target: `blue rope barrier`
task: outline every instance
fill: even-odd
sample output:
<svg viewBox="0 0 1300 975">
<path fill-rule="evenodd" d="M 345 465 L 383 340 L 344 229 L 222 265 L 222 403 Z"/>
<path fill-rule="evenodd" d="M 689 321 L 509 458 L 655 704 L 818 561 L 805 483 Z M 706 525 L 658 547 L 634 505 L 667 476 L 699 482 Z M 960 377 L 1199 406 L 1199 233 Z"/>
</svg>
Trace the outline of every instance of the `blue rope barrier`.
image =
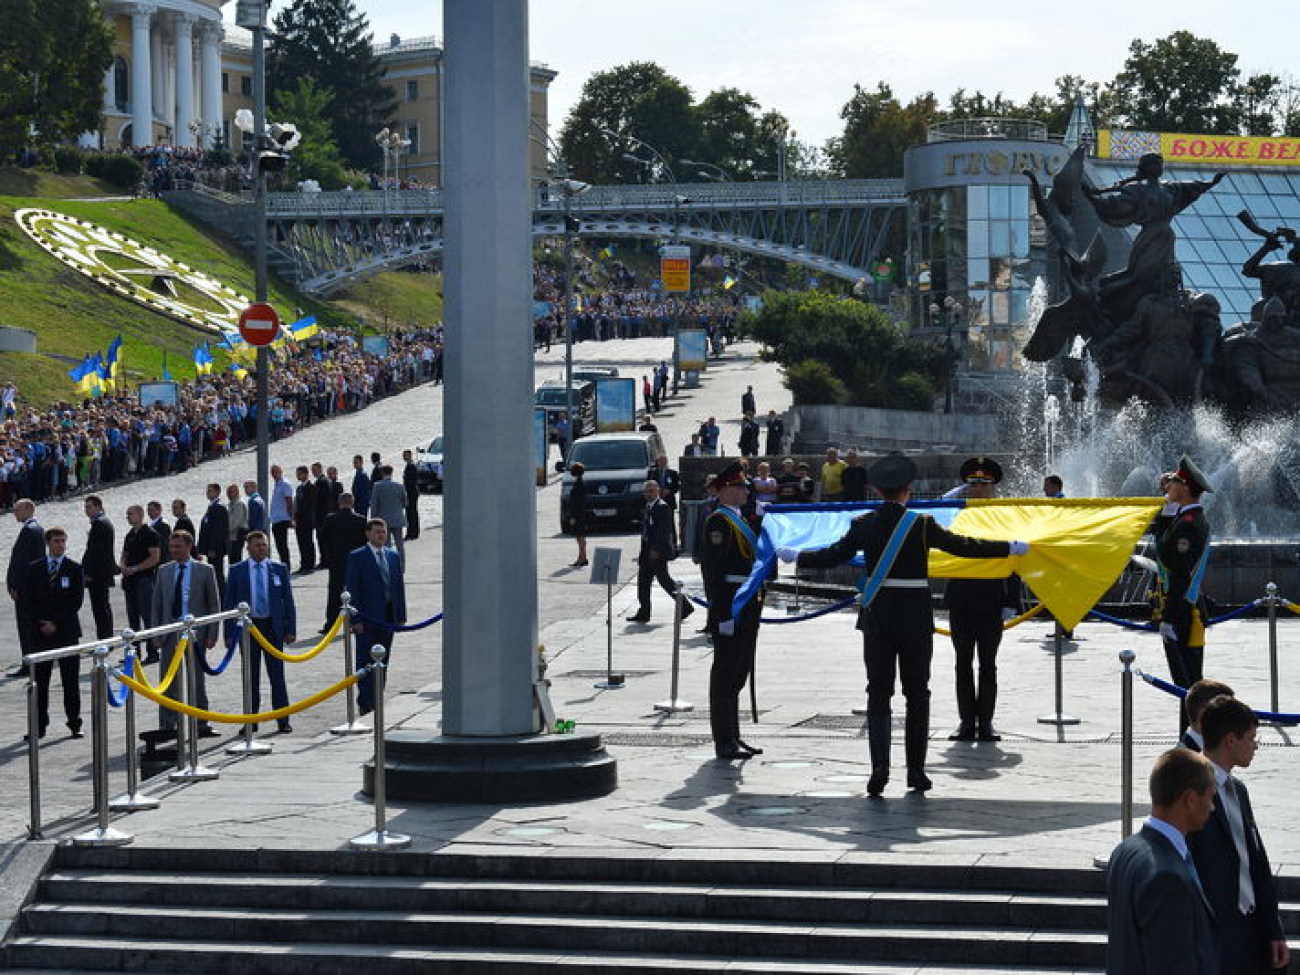
<svg viewBox="0 0 1300 975">
<path fill-rule="evenodd" d="M 1095 609 L 1089 611 L 1088 616 L 1097 618 L 1103 621 L 1126 628 L 1136 630 L 1148 632 L 1155 632 L 1158 628 L 1154 625 L 1150 623 L 1138 623 L 1109 615 L 1101 612 Z"/>
<path fill-rule="evenodd" d="M 1252 709 L 1257 718 L 1262 722 L 1290 725 L 1300 725 L 1300 713 L 1293 713 L 1275 712 Z M 1172 696 L 1183 698 L 1187 694 L 1186 689 L 1146 673 L 1140 669 L 1136 672 L 1146 683 Z"/>
<path fill-rule="evenodd" d="M 1255 600 L 1232 611 L 1210 619 L 1206 621 L 1205 625 L 1210 626 L 1242 616 L 1258 607 L 1263 600 Z"/>
<path fill-rule="evenodd" d="M 374 618 L 354 608 L 353 613 L 354 617 L 364 623 L 396 632 L 409 632 L 421 629 L 442 621 L 444 617 L 444 613 L 439 613 L 419 623 L 398 625 Z"/>
<path fill-rule="evenodd" d="M 236 629 L 232 639 L 227 642 L 227 650 L 221 662 L 214 667 L 209 666 L 206 657 L 206 650 L 200 647 L 198 654 L 198 659 L 205 673 L 209 676 L 220 676 L 228 669 L 240 644 L 240 638 L 239 634 L 245 624 L 241 621 L 236 624 Z"/>
<path fill-rule="evenodd" d="M 110 684 L 108 692 L 108 704 L 114 708 L 121 708 L 125 703 L 131 693 L 131 689 L 127 686 L 120 683 Z M 135 659 L 134 649 L 127 654 L 122 671 L 127 677 L 134 677 Z"/>
<path fill-rule="evenodd" d="M 760 617 L 760 624 L 782 624 L 799 622 L 812 619 L 838 611 L 851 605 L 857 600 L 858 596 L 851 596 L 840 601 L 802 615 L 775 618 L 769 617 Z M 693 603 L 703 608 L 708 608 L 710 604 L 707 600 L 688 594 L 687 598 Z"/>
</svg>

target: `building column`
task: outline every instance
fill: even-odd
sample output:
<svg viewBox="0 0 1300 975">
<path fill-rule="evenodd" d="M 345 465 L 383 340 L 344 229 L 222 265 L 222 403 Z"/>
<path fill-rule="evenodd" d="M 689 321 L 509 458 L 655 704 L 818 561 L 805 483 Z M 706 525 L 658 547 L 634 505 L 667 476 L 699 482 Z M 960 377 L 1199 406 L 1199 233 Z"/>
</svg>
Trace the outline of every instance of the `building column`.
<svg viewBox="0 0 1300 975">
<path fill-rule="evenodd" d="M 201 92 L 200 115 L 207 128 L 202 148 L 210 148 L 221 131 L 223 116 L 221 77 L 220 43 L 224 32 L 219 22 L 205 22 L 201 30 Z"/>
<path fill-rule="evenodd" d="M 175 121 L 173 143 L 178 146 L 193 147 L 196 143 L 195 136 L 190 127 L 193 120 L 194 94 L 194 82 L 193 31 L 196 19 L 192 14 L 178 13 L 173 17 L 175 56 L 174 72 L 175 96 Z"/>
<path fill-rule="evenodd" d="M 102 107 L 105 113 L 116 111 L 115 98 L 115 79 L 116 57 L 108 69 L 105 75 L 104 86 L 104 94 Z"/>
<path fill-rule="evenodd" d="M 151 20 L 156 8 L 138 3 L 130 8 L 132 23 L 131 101 L 132 121 L 132 143 L 137 146 L 152 146 L 153 93 L 153 75 L 151 61 Z"/>
<path fill-rule="evenodd" d="M 162 34 L 162 18 L 159 14 L 156 21 L 156 28 L 151 31 L 151 80 L 152 102 L 156 116 L 160 118 L 166 118 L 166 88 L 164 78 L 165 64 Z"/>
</svg>

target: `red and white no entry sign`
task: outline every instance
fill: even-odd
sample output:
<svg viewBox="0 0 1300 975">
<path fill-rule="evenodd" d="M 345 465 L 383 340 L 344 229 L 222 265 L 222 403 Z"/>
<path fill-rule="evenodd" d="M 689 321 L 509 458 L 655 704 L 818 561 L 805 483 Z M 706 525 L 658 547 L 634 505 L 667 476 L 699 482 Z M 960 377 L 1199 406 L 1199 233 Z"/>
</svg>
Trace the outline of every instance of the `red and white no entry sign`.
<svg viewBox="0 0 1300 975">
<path fill-rule="evenodd" d="M 239 331 L 245 341 L 254 346 L 267 346 L 277 337 L 280 327 L 280 320 L 274 308 L 269 303 L 257 302 L 248 306 L 241 314 L 239 320 Z"/>
</svg>

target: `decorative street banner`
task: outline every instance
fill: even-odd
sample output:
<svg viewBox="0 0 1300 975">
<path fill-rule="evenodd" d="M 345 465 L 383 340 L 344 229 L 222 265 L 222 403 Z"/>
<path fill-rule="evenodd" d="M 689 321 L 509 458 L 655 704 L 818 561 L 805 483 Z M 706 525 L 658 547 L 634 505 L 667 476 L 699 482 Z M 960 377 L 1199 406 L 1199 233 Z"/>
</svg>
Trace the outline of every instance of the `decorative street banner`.
<svg viewBox="0 0 1300 975">
<path fill-rule="evenodd" d="M 691 290 L 690 274 L 691 270 L 690 265 L 691 253 L 689 245 L 666 245 L 660 248 L 661 258 L 661 277 L 665 292 L 687 292 Z"/>
<path fill-rule="evenodd" d="M 707 360 L 707 333 L 702 330 L 688 329 L 677 332 L 676 360 L 678 369 L 682 372 L 700 372 L 706 370 Z"/>
<path fill-rule="evenodd" d="M 636 416 L 636 381 L 632 378 L 598 379 L 595 384 L 595 395 L 597 426 L 597 433 L 629 432 L 635 430 Z"/>
<path fill-rule="evenodd" d="M 1161 498 L 1117 498 L 1089 499 L 1002 498 L 996 499 L 953 499 L 911 502 L 908 507 L 921 510 L 954 532 L 976 538 L 1027 541 L 1031 548 L 1025 556 L 996 559 L 959 559 L 937 550 L 930 551 L 930 576 L 957 578 L 1002 578 L 1016 571 L 1066 631 L 1078 624 L 1123 571 L 1136 544 L 1165 500 Z M 881 505 L 877 502 L 866 502 L 767 506 L 752 574 L 736 594 L 732 609 L 736 616 L 770 574 L 778 547 L 806 550 L 826 547 L 845 535 L 853 518 Z"/>
<path fill-rule="evenodd" d="M 1135 160 L 1145 153 L 1160 153 L 1167 163 L 1205 163 L 1217 166 L 1231 164 L 1290 166 L 1300 165 L 1300 138 L 1231 136 L 1102 129 L 1098 133 L 1098 157 Z"/>
<path fill-rule="evenodd" d="M 548 470 L 547 470 L 549 447 L 549 432 L 547 420 L 547 410 L 537 408 L 534 412 L 535 454 L 535 482 L 537 486 L 545 486 L 547 482 Z"/>
</svg>

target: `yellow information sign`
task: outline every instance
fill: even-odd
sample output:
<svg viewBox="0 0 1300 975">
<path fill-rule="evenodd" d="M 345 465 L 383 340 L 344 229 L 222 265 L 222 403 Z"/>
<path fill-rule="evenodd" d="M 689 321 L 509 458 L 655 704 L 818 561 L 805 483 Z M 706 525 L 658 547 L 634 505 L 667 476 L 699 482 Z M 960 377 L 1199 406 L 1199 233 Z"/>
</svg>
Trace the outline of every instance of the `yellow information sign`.
<svg viewBox="0 0 1300 975">
<path fill-rule="evenodd" d="M 688 245 L 666 245 L 661 250 L 661 278 L 665 292 L 687 292 L 691 291 L 690 270 L 690 249 Z"/>
<path fill-rule="evenodd" d="M 1098 133 L 1098 157 L 1135 160 L 1145 153 L 1160 153 L 1169 163 L 1190 163 L 1211 165 L 1300 166 L 1300 138 L 1282 137 L 1220 136 L 1213 135 L 1101 129 Z"/>
</svg>

